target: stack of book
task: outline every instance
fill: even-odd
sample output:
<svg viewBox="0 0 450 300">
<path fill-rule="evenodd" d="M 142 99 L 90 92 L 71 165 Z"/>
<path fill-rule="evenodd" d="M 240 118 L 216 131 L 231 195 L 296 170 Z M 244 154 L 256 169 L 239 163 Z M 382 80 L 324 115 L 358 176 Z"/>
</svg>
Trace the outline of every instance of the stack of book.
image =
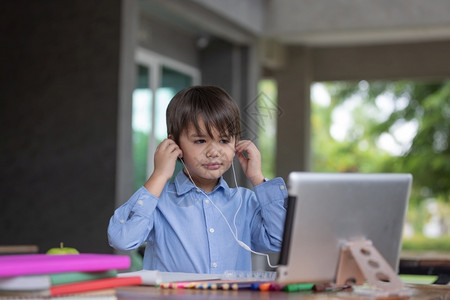
<svg viewBox="0 0 450 300">
<path fill-rule="evenodd" d="M 21 255 L 10 255 L 0 256 L 0 295 L 19 296 L 39 295 L 42 296 L 55 296 L 75 294 L 97 291 L 110 291 L 117 287 L 123 286 L 140 285 L 142 281 L 141 277 L 137 276 L 118 278 L 117 271 L 130 268 L 130 258 L 126 256 L 107 254 L 82 254 L 60 255 L 34 254 L 23 254 Z"/>
</svg>

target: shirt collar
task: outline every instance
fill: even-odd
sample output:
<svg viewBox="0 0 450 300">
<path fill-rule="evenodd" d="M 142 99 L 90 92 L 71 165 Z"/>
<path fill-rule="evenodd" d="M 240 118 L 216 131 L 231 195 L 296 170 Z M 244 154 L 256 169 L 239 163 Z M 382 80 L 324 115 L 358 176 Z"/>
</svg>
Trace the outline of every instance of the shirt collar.
<svg viewBox="0 0 450 300">
<path fill-rule="evenodd" d="M 197 189 L 194 185 L 184 173 L 182 169 L 177 175 L 174 180 L 175 186 L 176 191 L 179 196 L 184 194 L 192 190 L 193 189 Z M 224 192 L 226 196 L 229 196 L 230 190 L 228 185 L 223 177 L 224 176 L 220 177 L 218 185 L 213 189 L 212 193 L 219 189 L 223 189 Z"/>
</svg>

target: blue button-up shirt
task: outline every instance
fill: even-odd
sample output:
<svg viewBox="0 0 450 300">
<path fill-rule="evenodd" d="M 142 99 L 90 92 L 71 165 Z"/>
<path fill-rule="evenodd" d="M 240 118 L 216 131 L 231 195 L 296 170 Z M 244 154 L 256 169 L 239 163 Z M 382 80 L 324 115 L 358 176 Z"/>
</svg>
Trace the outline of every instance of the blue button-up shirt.
<svg viewBox="0 0 450 300">
<path fill-rule="evenodd" d="M 110 221 L 108 232 L 109 243 L 112 247 L 122 250 L 133 250 L 146 242 L 146 246 L 143 264 L 143 269 L 178 272 L 207 273 L 220 274 L 227 270 L 251 270 L 251 254 L 238 245 L 231 232 L 237 228 L 237 238 L 251 247 L 256 252 L 275 252 L 280 250 L 281 245 L 286 211 L 284 205 L 287 193 L 284 181 L 280 178 L 270 180 L 254 187 L 254 192 L 245 188 L 230 188 L 222 177 L 218 185 L 206 197 L 204 193 L 195 187 L 181 170 L 172 182 L 167 183 L 159 199 L 142 187 L 124 204 L 116 210 Z M 234 224 L 234 217 L 241 201 L 241 196 L 243 200 Z"/>
</svg>

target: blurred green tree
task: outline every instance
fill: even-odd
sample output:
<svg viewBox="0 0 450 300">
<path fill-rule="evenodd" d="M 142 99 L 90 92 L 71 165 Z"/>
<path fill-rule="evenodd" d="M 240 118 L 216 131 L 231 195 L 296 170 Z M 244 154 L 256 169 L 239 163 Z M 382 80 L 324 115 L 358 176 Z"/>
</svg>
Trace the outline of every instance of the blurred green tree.
<svg viewBox="0 0 450 300">
<path fill-rule="evenodd" d="M 414 177 L 407 217 L 414 231 L 414 239 L 405 244 L 407 249 L 424 250 L 423 242 L 431 239 L 422 236 L 425 230 L 425 225 L 433 217 L 429 209 L 431 202 L 438 208 L 434 216 L 438 215 L 441 234 L 449 233 L 450 215 L 450 150 L 449 146 L 450 124 L 450 81 L 436 82 L 419 82 L 418 81 L 389 81 L 331 82 L 323 83 L 330 100 L 325 106 L 312 98 L 312 151 L 313 171 L 324 172 L 394 172 L 411 173 Z M 352 112 L 348 114 L 338 113 L 344 109 Z M 336 123 L 343 123 L 347 125 L 336 128 Z M 440 251 L 450 251 L 447 247 Z"/>
<path fill-rule="evenodd" d="M 433 83 L 429 82 L 399 81 L 377 81 L 363 82 L 327 82 L 325 86 L 330 96 L 330 106 L 321 106 L 313 103 L 312 123 L 313 129 L 313 151 L 314 171 L 406 172 L 413 174 L 414 182 L 411 201 L 415 202 L 432 197 L 450 204 L 450 85 L 449 81 Z M 352 112 L 352 124 L 347 131 L 343 140 L 337 141 L 330 135 L 333 124 L 332 116 L 338 107 L 344 105 L 350 98 L 359 98 L 359 102 Z M 415 135 L 406 147 L 399 142 L 403 133 L 398 129 L 405 125 L 415 129 Z M 379 148 L 381 139 L 388 137 L 392 147 L 404 148 L 395 155 Z M 391 99 L 390 104 L 382 100 Z"/>
</svg>

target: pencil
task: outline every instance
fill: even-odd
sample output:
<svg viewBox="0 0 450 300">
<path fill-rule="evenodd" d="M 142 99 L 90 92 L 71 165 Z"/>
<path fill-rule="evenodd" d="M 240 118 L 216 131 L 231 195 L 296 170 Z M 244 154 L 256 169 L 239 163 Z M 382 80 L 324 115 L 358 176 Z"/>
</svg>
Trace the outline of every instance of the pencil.
<svg viewBox="0 0 450 300">
<path fill-rule="evenodd" d="M 279 291 L 283 290 L 283 286 L 281 286 L 275 283 L 271 283 L 269 289 L 269 291 Z"/>
<path fill-rule="evenodd" d="M 251 289 L 253 283 L 251 282 L 238 282 L 234 283 L 231 283 L 229 289 L 233 290 L 250 289 Z"/>
<path fill-rule="evenodd" d="M 267 282 L 268 283 L 261 283 L 259 286 L 259 290 L 262 291 L 269 291 L 271 283 Z"/>
<path fill-rule="evenodd" d="M 312 283 L 302 283 L 300 284 L 289 284 L 285 286 L 283 290 L 289 292 L 295 292 L 305 290 L 311 290 L 314 286 L 314 284 Z"/>
</svg>

